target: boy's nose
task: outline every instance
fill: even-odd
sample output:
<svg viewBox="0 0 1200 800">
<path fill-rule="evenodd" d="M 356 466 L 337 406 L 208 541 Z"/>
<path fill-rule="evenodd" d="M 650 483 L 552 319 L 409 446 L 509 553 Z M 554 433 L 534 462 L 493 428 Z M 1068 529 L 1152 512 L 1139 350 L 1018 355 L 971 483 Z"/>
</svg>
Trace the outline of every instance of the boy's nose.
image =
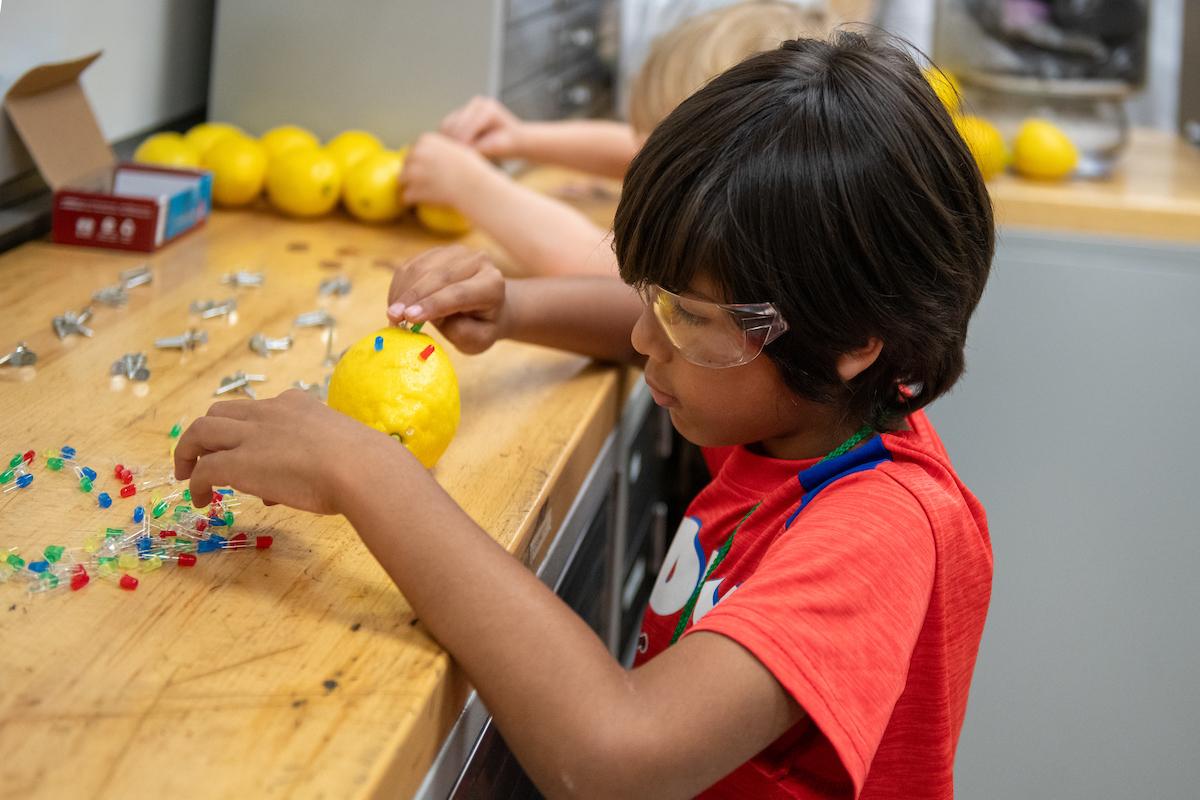
<svg viewBox="0 0 1200 800">
<path fill-rule="evenodd" d="M 631 344 L 637 352 L 653 360 L 665 363 L 670 361 L 674 351 L 673 347 L 662 330 L 650 307 L 645 306 L 631 333 Z"/>
</svg>

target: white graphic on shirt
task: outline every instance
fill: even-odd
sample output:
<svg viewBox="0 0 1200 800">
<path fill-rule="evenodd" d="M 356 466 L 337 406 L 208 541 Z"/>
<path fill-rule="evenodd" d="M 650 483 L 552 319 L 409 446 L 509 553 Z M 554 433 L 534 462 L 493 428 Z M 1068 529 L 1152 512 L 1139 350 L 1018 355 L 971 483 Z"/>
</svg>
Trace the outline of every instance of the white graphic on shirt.
<svg viewBox="0 0 1200 800">
<path fill-rule="evenodd" d="M 688 515 L 681 522 L 665 558 L 649 600 L 650 610 L 661 616 L 670 616 L 683 609 L 701 577 L 701 570 L 707 561 L 699 540 L 700 520 Z"/>
<path fill-rule="evenodd" d="M 692 624 L 696 623 L 715 606 L 718 602 L 731 594 L 738 588 L 737 584 L 730 588 L 723 596 L 719 596 L 718 589 L 724 578 L 707 580 L 699 595 L 692 616 Z"/>
</svg>

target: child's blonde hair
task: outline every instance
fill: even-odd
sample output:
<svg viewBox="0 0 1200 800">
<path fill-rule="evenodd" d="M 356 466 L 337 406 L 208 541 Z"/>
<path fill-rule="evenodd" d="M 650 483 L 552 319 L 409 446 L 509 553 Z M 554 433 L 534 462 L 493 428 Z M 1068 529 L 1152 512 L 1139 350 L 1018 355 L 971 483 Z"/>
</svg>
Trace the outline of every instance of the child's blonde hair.
<svg viewBox="0 0 1200 800">
<path fill-rule="evenodd" d="M 691 18 L 655 40 L 631 87 L 629 117 L 630 124 L 639 135 L 646 136 L 678 105 L 714 77 L 753 54 L 777 48 L 782 40 L 802 37 L 824 37 L 834 23 L 831 13 L 822 8 L 806 7 L 782 0 L 748 0 Z"/>
</svg>

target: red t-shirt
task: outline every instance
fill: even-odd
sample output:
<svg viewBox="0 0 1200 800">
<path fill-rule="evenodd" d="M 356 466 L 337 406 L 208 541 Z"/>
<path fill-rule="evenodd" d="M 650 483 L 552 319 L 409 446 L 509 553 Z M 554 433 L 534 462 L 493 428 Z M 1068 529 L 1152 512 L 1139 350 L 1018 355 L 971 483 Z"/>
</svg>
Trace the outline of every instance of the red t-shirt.
<svg viewBox="0 0 1200 800">
<path fill-rule="evenodd" d="M 993 558 L 983 508 L 955 474 L 942 443 L 922 412 L 909 417 L 909 430 L 877 436 L 847 454 L 826 462 L 774 460 L 737 447 L 704 452 L 715 478 L 692 502 L 666 557 L 646 610 L 635 666 L 645 662 L 669 646 L 681 612 L 715 553 L 742 521 L 727 555 L 704 585 L 685 634 L 701 630 L 719 633 L 741 644 L 765 666 L 805 711 L 805 718 L 771 746 L 700 795 L 707 798 L 844 798 L 913 800 L 953 798 L 953 760 L 990 595 Z"/>
</svg>

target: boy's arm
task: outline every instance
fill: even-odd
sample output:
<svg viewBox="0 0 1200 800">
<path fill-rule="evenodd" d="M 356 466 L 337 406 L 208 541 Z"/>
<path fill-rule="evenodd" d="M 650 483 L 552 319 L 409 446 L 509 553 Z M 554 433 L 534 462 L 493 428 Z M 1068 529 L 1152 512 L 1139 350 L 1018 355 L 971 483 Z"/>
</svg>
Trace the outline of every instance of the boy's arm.
<svg viewBox="0 0 1200 800">
<path fill-rule="evenodd" d="M 405 200 L 414 203 L 438 203 L 455 207 L 511 254 L 516 262 L 535 275 L 562 275 L 573 274 L 616 275 L 616 262 L 605 232 L 573 208 L 517 183 L 467 147 L 438 134 L 426 134 L 418 139 L 407 156 L 402 178 Z"/>
<path fill-rule="evenodd" d="M 689 635 L 639 670 L 625 672 L 581 619 L 517 560 L 509 555 L 467 516 L 408 452 L 388 437 L 336 413 L 305 393 L 292 391 L 272 400 L 220 402 L 186 431 L 176 450 L 176 475 L 190 480 L 194 498 L 209 498 L 213 485 L 226 485 L 277 502 L 320 513 L 344 513 L 434 637 L 450 653 L 479 692 L 518 759 L 542 791 L 552 797 L 692 796 L 758 753 L 801 719 L 802 712 L 764 666 L 729 638 L 701 632 Z M 404 498 L 403 511 L 380 498 Z"/>
<path fill-rule="evenodd" d="M 641 144 L 628 124 L 613 121 L 579 120 L 556 122 L 524 122 L 495 99 L 486 97 L 477 97 L 445 117 L 439 129 L 442 134 L 475 149 L 486 157 L 496 159 L 518 158 L 541 163 L 555 164 L 615 178 L 622 178 Z"/>
<path fill-rule="evenodd" d="M 468 353 L 480 353 L 502 337 L 565 350 L 608 361 L 637 364 L 644 358 L 632 348 L 630 334 L 645 306 L 634 290 L 614 277 L 535 278 L 506 280 L 486 255 L 457 245 L 427 251 L 396 270 L 389 293 L 387 315 L 393 323 L 431 322 L 459 349 Z"/>
</svg>

